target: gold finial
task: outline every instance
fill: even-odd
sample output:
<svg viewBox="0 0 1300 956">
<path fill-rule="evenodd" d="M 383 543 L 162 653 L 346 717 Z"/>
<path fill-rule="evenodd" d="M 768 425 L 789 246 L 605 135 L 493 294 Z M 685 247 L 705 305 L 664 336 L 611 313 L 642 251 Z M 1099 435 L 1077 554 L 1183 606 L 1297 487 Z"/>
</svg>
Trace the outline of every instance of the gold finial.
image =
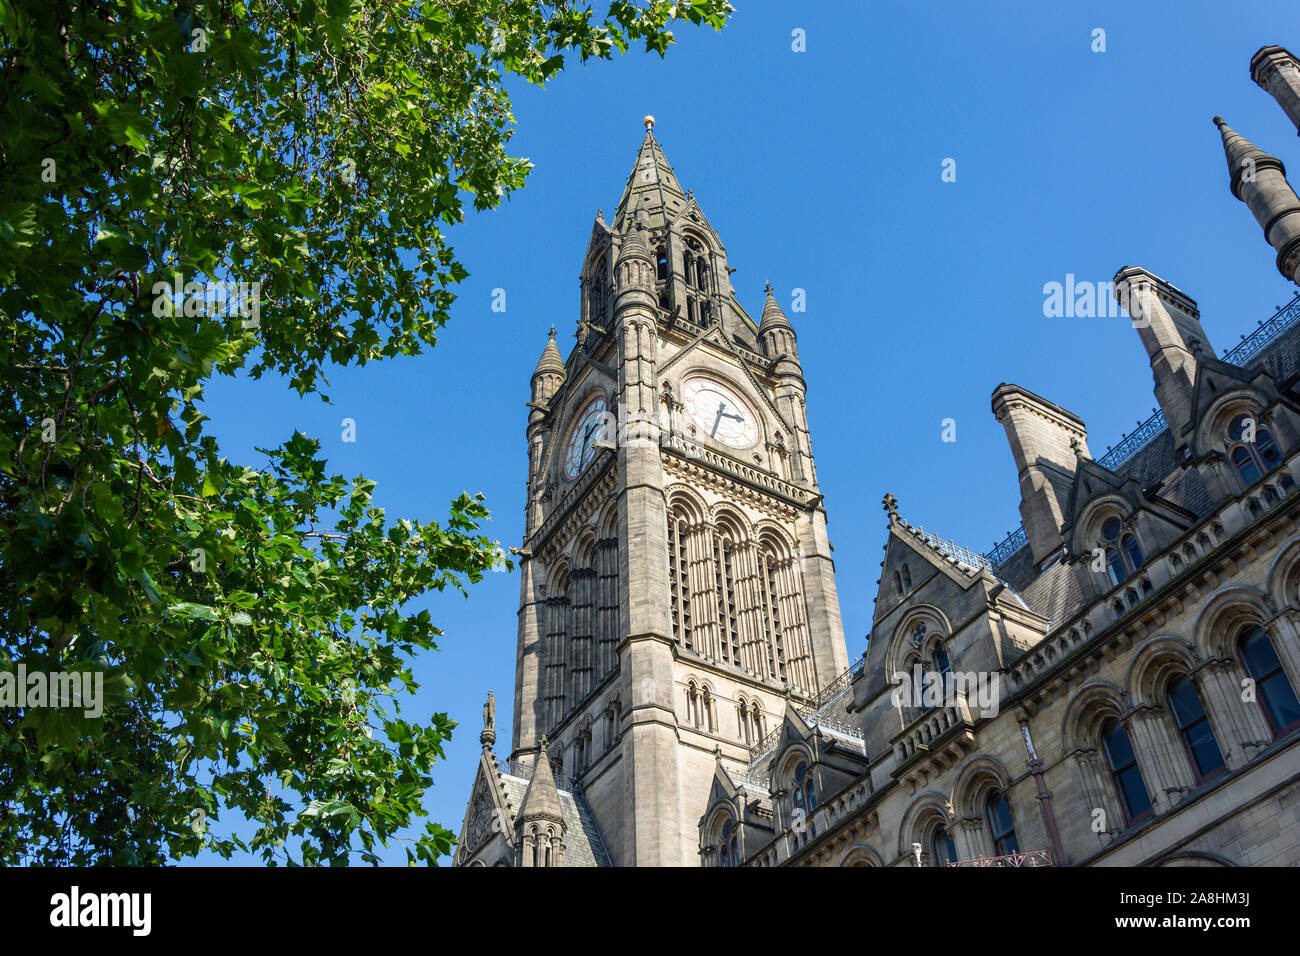
<svg viewBox="0 0 1300 956">
<path fill-rule="evenodd" d="M 653 115 L 646 115 L 643 119 L 643 123 L 647 130 L 651 130 L 655 123 L 655 119 Z"/>
</svg>

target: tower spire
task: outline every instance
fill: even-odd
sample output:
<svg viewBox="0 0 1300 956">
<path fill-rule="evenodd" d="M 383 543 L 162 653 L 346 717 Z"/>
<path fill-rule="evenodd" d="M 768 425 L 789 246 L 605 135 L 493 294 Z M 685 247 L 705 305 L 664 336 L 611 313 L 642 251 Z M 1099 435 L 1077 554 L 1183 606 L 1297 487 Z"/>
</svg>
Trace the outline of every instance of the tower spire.
<svg viewBox="0 0 1300 956">
<path fill-rule="evenodd" d="M 641 228 L 662 229 L 683 210 L 689 201 L 653 132 L 655 117 L 647 115 L 643 120 L 646 130 L 633 168 L 626 184 L 613 218 L 613 231 L 620 234 L 636 229 L 636 213 L 640 209 Z"/>
<path fill-rule="evenodd" d="M 1265 232 L 1265 238 L 1277 251 L 1277 267 L 1284 277 L 1300 284 L 1300 202 L 1287 180 L 1283 163 L 1253 144 L 1227 125 L 1221 116 L 1215 116 L 1214 121 L 1220 132 L 1230 175 L 1230 187 L 1234 196 L 1246 203 Z"/>
</svg>

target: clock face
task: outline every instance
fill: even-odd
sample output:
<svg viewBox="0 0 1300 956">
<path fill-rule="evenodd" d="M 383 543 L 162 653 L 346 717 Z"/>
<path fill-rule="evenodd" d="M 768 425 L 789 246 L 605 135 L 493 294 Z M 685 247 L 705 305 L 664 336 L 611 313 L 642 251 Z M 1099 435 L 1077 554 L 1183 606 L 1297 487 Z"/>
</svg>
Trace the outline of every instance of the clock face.
<svg viewBox="0 0 1300 956">
<path fill-rule="evenodd" d="M 698 429 L 711 438 L 733 448 L 749 448 L 758 441 L 757 417 L 751 409 L 730 387 L 710 378 L 694 377 L 686 380 L 682 387 L 683 405 Z"/>
<path fill-rule="evenodd" d="M 564 454 L 563 471 L 565 477 L 571 480 L 579 476 L 595 455 L 594 443 L 603 437 L 605 419 L 606 403 L 604 397 L 596 397 L 584 407 L 572 429 Z"/>
</svg>

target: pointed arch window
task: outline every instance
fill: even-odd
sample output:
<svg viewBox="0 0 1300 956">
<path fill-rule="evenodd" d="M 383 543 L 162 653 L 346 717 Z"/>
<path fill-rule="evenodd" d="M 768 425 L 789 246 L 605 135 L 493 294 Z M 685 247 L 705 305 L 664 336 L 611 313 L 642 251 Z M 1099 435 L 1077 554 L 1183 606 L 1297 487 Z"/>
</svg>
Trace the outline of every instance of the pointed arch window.
<svg viewBox="0 0 1300 956">
<path fill-rule="evenodd" d="M 768 676 L 784 682 L 786 678 L 786 667 L 783 628 L 777 570 L 778 558 L 769 545 L 759 552 L 759 582 L 764 592 L 762 596 L 767 636 L 767 664 Z"/>
<path fill-rule="evenodd" d="M 1198 782 L 1216 774 L 1225 769 L 1223 756 L 1199 694 L 1190 677 L 1185 675 L 1174 680 L 1168 687 L 1166 697 L 1169 708 L 1178 726 L 1180 735 L 1192 764 Z"/>
<path fill-rule="evenodd" d="M 723 825 L 720 837 L 718 850 L 719 854 L 719 866 L 724 867 L 735 867 L 739 865 L 738 837 L 737 828 L 729 818 Z"/>
<path fill-rule="evenodd" d="M 714 559 L 721 651 L 722 661 L 728 663 L 739 663 L 739 642 L 738 615 L 734 561 L 734 550 L 730 537 L 714 536 Z"/>
<path fill-rule="evenodd" d="M 987 797 L 985 806 L 986 818 L 991 834 L 996 856 L 1005 856 L 1019 852 L 1019 845 L 1009 804 L 1001 791 L 993 790 Z"/>
<path fill-rule="evenodd" d="M 1136 534 L 1115 514 L 1103 521 L 1101 528 L 1101 536 L 1107 572 L 1112 585 L 1119 585 L 1143 566 L 1145 558 Z"/>
<path fill-rule="evenodd" d="M 931 857 L 935 866 L 942 867 L 958 860 L 955 843 L 945 824 L 940 824 L 934 831 L 931 841 Z"/>
<path fill-rule="evenodd" d="M 1239 638 L 1238 650 L 1246 670 L 1255 683 L 1256 698 L 1275 736 L 1281 736 L 1300 725 L 1300 704 L 1269 636 L 1260 625 L 1250 625 Z"/>
<path fill-rule="evenodd" d="M 671 617 L 674 637 L 678 644 L 688 649 L 694 649 L 690 593 L 688 545 L 688 526 L 683 518 L 670 516 L 668 524 L 668 564 Z"/>
<path fill-rule="evenodd" d="M 656 249 L 657 280 L 666 280 L 669 276 L 669 263 L 666 248 L 660 244 Z"/>
<path fill-rule="evenodd" d="M 1128 734 L 1118 719 L 1112 717 L 1103 726 L 1101 732 L 1101 742 L 1112 778 L 1128 823 L 1134 823 L 1152 815 L 1153 809 L 1147 788 Z"/>
<path fill-rule="evenodd" d="M 795 767 L 789 784 L 792 815 L 792 826 L 797 842 L 806 842 L 810 837 L 815 836 L 815 828 L 812 823 L 811 816 L 817 805 L 817 793 L 815 783 L 808 763 L 801 760 Z"/>
<path fill-rule="evenodd" d="M 1229 457 L 1241 480 L 1243 487 L 1248 487 L 1275 467 L 1281 460 L 1280 453 L 1269 429 L 1250 415 L 1244 414 L 1236 417 L 1230 425 L 1228 431 Z"/>
</svg>

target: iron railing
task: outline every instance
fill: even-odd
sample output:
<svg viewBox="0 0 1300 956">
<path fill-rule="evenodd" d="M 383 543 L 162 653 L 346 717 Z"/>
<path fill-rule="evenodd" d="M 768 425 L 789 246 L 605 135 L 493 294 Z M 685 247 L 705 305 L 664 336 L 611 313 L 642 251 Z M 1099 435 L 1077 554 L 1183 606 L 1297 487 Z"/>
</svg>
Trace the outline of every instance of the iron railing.
<svg viewBox="0 0 1300 956">
<path fill-rule="evenodd" d="M 535 767 L 517 760 L 508 760 L 498 759 L 496 763 L 499 771 L 526 781 L 531 781 Z M 562 774 L 553 773 L 557 790 L 572 792 L 580 789 L 580 783 L 575 779 Z"/>
<path fill-rule="evenodd" d="M 973 860 L 948 862 L 945 867 L 1021 867 L 1054 866 L 1049 849 L 1027 851 L 1026 853 L 1015 853 L 993 857 L 979 857 Z"/>
</svg>

